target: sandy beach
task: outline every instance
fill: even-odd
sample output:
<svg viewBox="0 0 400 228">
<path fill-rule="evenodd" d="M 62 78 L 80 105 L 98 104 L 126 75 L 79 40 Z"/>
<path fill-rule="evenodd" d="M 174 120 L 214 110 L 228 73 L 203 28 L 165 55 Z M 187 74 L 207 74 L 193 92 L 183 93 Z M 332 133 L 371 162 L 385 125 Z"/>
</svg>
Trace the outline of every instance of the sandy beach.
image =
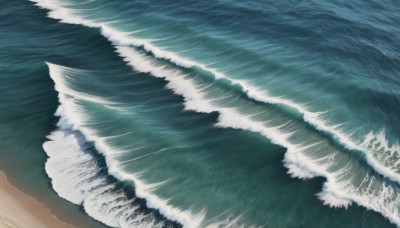
<svg viewBox="0 0 400 228">
<path fill-rule="evenodd" d="M 27 195 L 26 195 L 10 184 L 8 182 L 4 173 L 0 171 L 0 227 L 13 228 L 37 228 L 46 227 L 57 228 L 72 227 L 64 223 L 59 220 L 51 213 L 49 209 L 45 208 L 44 205 L 37 201 L 33 198 Z"/>
</svg>

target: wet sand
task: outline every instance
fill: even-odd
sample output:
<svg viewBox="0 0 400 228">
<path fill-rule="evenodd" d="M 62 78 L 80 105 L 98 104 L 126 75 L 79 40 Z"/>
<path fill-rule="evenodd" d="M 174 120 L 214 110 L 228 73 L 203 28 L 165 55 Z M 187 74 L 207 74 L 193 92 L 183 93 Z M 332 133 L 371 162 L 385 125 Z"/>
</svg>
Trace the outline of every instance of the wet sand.
<svg viewBox="0 0 400 228">
<path fill-rule="evenodd" d="M 37 201 L 33 198 L 25 194 L 10 184 L 8 182 L 4 173 L 0 171 L 0 227 L 13 228 L 39 228 L 43 227 L 56 228 L 68 228 L 73 227 L 58 220 L 43 204 Z"/>
</svg>

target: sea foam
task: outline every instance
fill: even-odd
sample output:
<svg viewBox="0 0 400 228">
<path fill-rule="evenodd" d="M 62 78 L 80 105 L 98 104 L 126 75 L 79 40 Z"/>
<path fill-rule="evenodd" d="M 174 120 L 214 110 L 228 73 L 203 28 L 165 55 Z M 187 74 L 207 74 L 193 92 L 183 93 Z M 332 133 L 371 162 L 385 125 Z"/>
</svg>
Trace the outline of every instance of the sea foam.
<svg viewBox="0 0 400 228">
<path fill-rule="evenodd" d="M 52 181 L 52 185 L 55 191 L 63 198 L 75 204 L 83 205 L 86 213 L 96 219 L 111 227 L 163 227 L 163 223 L 155 219 L 154 215 L 150 214 L 146 214 L 140 211 L 140 206 L 135 203 L 133 199 L 128 199 L 125 193 L 120 189 L 103 174 L 103 168 L 99 165 L 98 160 L 91 152 L 87 142 L 82 134 L 78 131 L 73 129 L 73 124 L 68 120 L 64 114 L 64 106 L 60 105 L 56 114 L 61 117 L 58 123 L 58 129 L 51 133 L 48 137 L 50 141 L 44 142 L 43 147 L 49 157 L 46 163 L 46 171 Z"/>
</svg>

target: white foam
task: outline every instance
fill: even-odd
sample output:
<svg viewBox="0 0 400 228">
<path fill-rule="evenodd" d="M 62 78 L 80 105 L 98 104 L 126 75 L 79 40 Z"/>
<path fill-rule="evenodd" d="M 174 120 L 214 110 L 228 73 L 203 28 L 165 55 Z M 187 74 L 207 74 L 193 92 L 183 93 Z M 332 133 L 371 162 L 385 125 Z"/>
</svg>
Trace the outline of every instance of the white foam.
<svg viewBox="0 0 400 228">
<path fill-rule="evenodd" d="M 390 144 L 386 138 L 386 134 L 384 130 L 383 130 L 378 133 L 369 132 L 360 146 L 370 151 L 370 153 L 366 154 L 366 159 L 370 166 L 374 167 L 375 170 L 380 173 L 384 176 L 396 181 L 400 183 L 400 160 L 396 158 L 400 157 L 400 146 L 397 144 Z"/>
<path fill-rule="evenodd" d="M 85 145 L 83 144 L 78 132 L 71 130 L 60 130 L 54 131 L 49 137 L 51 140 L 44 143 L 43 147 L 49 157 L 46 163 L 46 171 L 52 181 L 52 185 L 55 191 L 63 198 L 75 204 L 82 204 L 87 214 L 109 226 L 114 227 L 133 227 L 128 225 L 138 223 L 142 227 L 161 227 L 162 223 L 157 223 L 155 219 L 150 215 L 145 215 L 136 209 L 140 209 L 134 205 L 132 201 L 127 199 L 124 193 L 114 191 L 115 185 L 108 183 L 105 177 L 100 174 L 101 169 L 97 164 L 97 159 L 87 152 L 85 152 Z"/>
</svg>

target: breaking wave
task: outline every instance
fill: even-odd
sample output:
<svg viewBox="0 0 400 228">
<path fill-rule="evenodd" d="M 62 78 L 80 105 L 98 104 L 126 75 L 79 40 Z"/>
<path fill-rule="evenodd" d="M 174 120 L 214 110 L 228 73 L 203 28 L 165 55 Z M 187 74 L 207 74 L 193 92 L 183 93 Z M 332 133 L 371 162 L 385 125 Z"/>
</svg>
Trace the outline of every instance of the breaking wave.
<svg viewBox="0 0 400 228">
<path fill-rule="evenodd" d="M 341 130 L 341 124 L 331 126 L 324 120 L 323 115 L 328 112 L 311 112 L 306 105 L 295 103 L 290 100 L 280 97 L 269 96 L 266 91 L 244 80 L 233 79 L 218 70 L 190 59 L 182 57 L 175 53 L 169 51 L 162 47 L 158 47 L 154 43 L 155 40 L 139 38 L 135 37 L 135 31 L 131 32 L 125 32 L 117 30 L 109 25 L 116 21 L 102 18 L 97 21 L 92 19 L 88 19 L 79 13 L 79 10 L 68 8 L 70 4 L 65 5 L 57 1 L 35 0 L 31 0 L 41 7 L 50 10 L 48 16 L 66 23 L 82 25 L 95 28 L 99 28 L 102 34 L 118 47 L 130 46 L 141 47 L 158 58 L 165 59 L 179 66 L 187 68 L 198 68 L 210 73 L 217 79 L 223 79 L 227 81 L 232 85 L 239 86 L 248 97 L 257 101 L 270 104 L 278 104 L 289 107 L 303 116 L 304 121 L 308 123 L 317 129 L 328 134 L 342 145 L 348 149 L 362 153 L 367 163 L 383 176 L 400 183 L 400 167 L 393 163 L 392 155 L 383 155 L 385 160 L 381 160 L 382 155 L 381 151 L 393 151 L 393 148 L 387 147 L 383 147 L 377 148 L 370 145 L 374 142 L 368 142 L 368 139 L 379 140 L 379 145 L 387 145 L 386 140 L 380 133 L 376 134 L 372 132 L 364 137 L 364 140 L 358 142 L 349 135 Z M 384 162 L 392 159 L 391 163 Z"/>
<path fill-rule="evenodd" d="M 372 132 L 365 136 L 363 142 L 356 142 L 348 135 L 341 131 L 340 125 L 331 126 L 323 120 L 324 112 L 310 112 L 307 107 L 283 98 L 269 96 L 267 92 L 244 80 L 233 79 L 218 70 L 168 51 L 153 44 L 152 40 L 135 38 L 134 33 L 123 32 L 115 29 L 103 22 L 98 22 L 79 16 L 79 12 L 64 7 L 56 1 L 32 0 L 41 7 L 51 10 L 49 16 L 67 23 L 78 24 L 96 28 L 115 45 L 117 53 L 134 69 L 168 81 L 167 87 L 185 99 L 185 109 L 203 113 L 219 112 L 217 127 L 241 129 L 259 133 L 278 145 L 287 148 L 283 163 L 292 177 L 304 179 L 321 176 L 326 178 L 322 191 L 316 195 L 323 203 L 332 207 L 348 207 L 353 202 L 380 213 L 400 227 L 399 208 L 399 188 L 395 182 L 400 183 L 400 167 L 398 161 L 392 158 L 399 152 L 399 145 L 389 145 L 383 132 L 377 134 Z M 76 204 L 82 204 L 88 214 L 110 226 L 119 227 L 127 227 L 132 224 L 144 226 L 163 226 L 164 222 L 151 212 L 147 214 L 114 183 L 110 183 L 106 176 L 100 174 L 105 170 L 122 181 L 134 181 L 136 196 L 145 199 L 148 207 L 158 209 L 162 215 L 187 227 L 200 227 L 204 222 L 205 212 L 193 214 L 189 211 L 182 211 L 169 205 L 167 200 L 158 197 L 151 192 L 163 183 L 146 184 L 138 174 L 124 172 L 113 159 L 111 155 L 120 152 L 107 144 L 107 140 L 99 136 L 92 130 L 83 125 L 89 115 L 80 109 L 76 99 L 102 104 L 108 108 L 120 111 L 118 105 L 102 98 L 76 92 L 68 86 L 68 80 L 78 70 L 48 63 L 50 74 L 55 83 L 59 96 L 60 106 L 56 115 L 60 116 L 59 128 L 49 136 L 50 141 L 45 143 L 44 147 L 49 157 L 46 167 L 47 172 L 52 179 L 53 186 L 60 196 Z M 195 80 L 180 67 L 190 69 L 195 68 L 210 72 L 217 81 L 221 79 L 241 88 L 249 100 L 270 104 L 280 104 L 294 109 L 303 116 L 304 123 L 299 123 L 294 120 L 287 119 L 281 123 L 261 118 L 267 111 L 263 109 L 258 113 L 244 113 L 237 107 L 224 106 L 222 102 L 230 97 L 207 97 L 207 87 Z M 318 136 L 299 143 L 293 139 L 305 131 L 305 122 L 318 130 L 327 133 L 347 149 L 362 152 L 367 163 L 372 168 L 360 173 L 352 172 L 364 163 L 345 153 L 338 146 L 332 145 L 331 141 Z M 107 164 L 106 168 L 98 165 L 87 142 L 93 142 L 96 150 L 104 155 Z M 179 67 L 171 69 L 159 64 L 147 55 L 152 54 L 159 59 L 165 59 Z M 147 53 L 140 51 L 137 47 L 143 48 Z M 315 131 L 310 130 L 310 135 L 315 135 Z M 66 179 L 71 185 L 64 185 Z"/>
</svg>

